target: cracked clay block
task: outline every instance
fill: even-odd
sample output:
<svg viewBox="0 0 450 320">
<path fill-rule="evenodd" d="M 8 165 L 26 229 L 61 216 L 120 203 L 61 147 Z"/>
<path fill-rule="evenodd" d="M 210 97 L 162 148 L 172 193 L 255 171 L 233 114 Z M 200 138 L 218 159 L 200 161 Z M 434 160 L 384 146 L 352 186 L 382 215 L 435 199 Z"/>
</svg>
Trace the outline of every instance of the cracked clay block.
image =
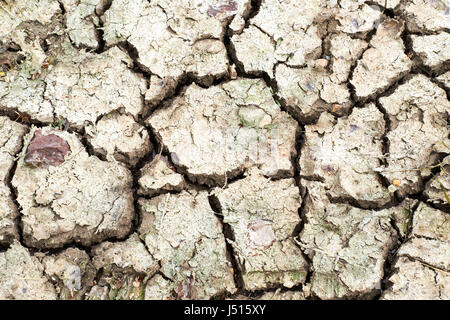
<svg viewBox="0 0 450 320">
<path fill-rule="evenodd" d="M 283 64 L 276 66 L 275 72 L 275 76 L 279 90 L 278 94 L 284 101 L 288 110 L 298 119 L 305 123 L 315 122 L 322 112 L 327 111 L 337 115 L 341 115 L 351 107 L 350 93 L 346 83 L 350 74 L 351 66 L 361 55 L 368 45 L 365 41 L 357 39 L 353 39 L 344 34 L 333 35 L 330 39 L 330 50 L 331 56 L 328 61 L 327 59 L 319 59 L 310 61 L 307 67 L 301 68 L 291 68 Z M 330 71 L 320 65 L 320 61 L 326 63 L 326 67 L 331 62 L 331 69 Z"/>
<path fill-rule="evenodd" d="M 96 28 L 100 27 L 100 20 L 97 14 L 102 12 L 105 7 L 112 0 L 60 0 L 66 12 L 66 19 L 67 31 L 72 42 L 77 46 L 93 49 L 97 49 L 99 45 L 99 37 Z"/>
<path fill-rule="evenodd" d="M 58 2 L 53 0 L 5 0 L 0 7 L 0 39 L 10 36 L 14 29 L 19 26 L 22 22 L 35 20 L 42 24 L 49 24 L 54 14 L 60 11 L 60 7 Z"/>
<path fill-rule="evenodd" d="M 450 43 L 450 34 L 446 32 L 444 32 L 434 35 L 427 35 L 421 36 L 413 35 L 411 36 L 412 44 L 412 48 L 415 53 L 417 53 L 422 60 L 425 66 L 429 67 L 433 71 L 439 71 L 440 68 L 444 66 L 444 63 L 449 63 L 450 57 L 450 46 L 447 44 Z M 450 16 L 448 18 L 450 21 Z"/>
<path fill-rule="evenodd" d="M 183 176 L 175 171 L 175 168 L 171 167 L 166 156 L 157 155 L 152 161 L 148 163 L 141 169 L 140 173 L 138 194 L 141 195 L 153 196 L 160 193 L 174 191 L 181 191 L 187 186 Z"/>
<path fill-rule="evenodd" d="M 160 271 L 175 289 L 177 299 L 206 299 L 226 293 L 234 293 L 236 289 L 233 279 L 233 268 L 227 256 L 225 241 L 222 231 L 221 223 L 210 206 L 207 192 L 183 191 L 178 194 L 166 194 L 155 197 L 149 200 L 143 199 L 138 200 L 141 211 L 141 225 L 138 231 L 153 258 L 160 263 L 161 267 Z M 154 296 L 155 286 L 161 286 L 157 280 L 148 283 L 146 290 L 148 299 Z"/>
<path fill-rule="evenodd" d="M 132 178 L 130 172 L 124 167 L 115 163 L 104 162 L 93 156 L 89 156 L 75 134 L 60 131 L 47 127 L 40 129 L 33 127 L 31 131 L 25 138 L 25 145 L 19 158 L 18 163 L 12 182 L 17 191 L 17 200 L 21 207 L 24 240 L 27 245 L 40 248 L 55 248 L 74 241 L 87 245 L 112 237 L 120 238 L 125 236 L 130 230 L 134 212 L 132 190 L 131 192 Z M 38 159 L 45 159 L 39 162 L 27 162 L 29 150 L 37 136 L 44 137 L 43 144 L 35 147 Z M 56 139 L 63 143 L 68 145 L 70 151 L 64 154 L 63 162 L 60 162 L 61 156 L 61 149 L 53 149 L 44 142 L 51 142 Z"/>
<path fill-rule="evenodd" d="M 136 272 L 145 273 L 151 276 L 158 268 L 158 264 L 149 253 L 135 232 L 128 239 L 122 242 L 104 242 L 96 246 L 92 249 L 93 259 L 93 263 L 96 268 L 99 269 L 108 265 L 114 264 L 121 268 L 132 267 Z"/>
<path fill-rule="evenodd" d="M 233 1 L 221 0 L 196 1 L 186 0 L 176 2 L 160 0 L 150 2 L 143 0 L 133 1 L 132 5 L 129 0 L 115 0 L 104 15 L 104 38 L 108 46 L 126 41 L 135 49 L 138 55 L 137 60 L 142 67 L 163 80 L 171 79 L 177 83 L 183 76 L 189 74 L 193 75 L 201 82 L 207 84 L 228 74 L 228 62 L 226 49 L 221 40 L 223 36 L 226 23 L 233 15 L 240 15 L 244 16 L 249 13 L 250 0 L 237 0 Z"/>
<path fill-rule="evenodd" d="M 4 252 L 0 252 L 0 300 L 10 299 L 19 300 L 55 300 L 57 297 L 54 287 L 43 274 L 44 268 L 37 258 L 29 253 L 28 249 L 20 245 L 19 241 L 15 241 L 8 250 Z"/>
<path fill-rule="evenodd" d="M 283 62 L 290 66 L 300 66 L 305 64 L 307 59 L 317 57 L 321 51 L 321 35 L 316 25 L 312 25 L 314 18 L 321 12 L 320 1 L 315 0 L 311 1 L 289 1 L 269 0 L 263 2 L 257 15 L 250 20 L 251 25 L 240 34 L 236 34 L 230 39 L 235 51 L 237 59 L 243 66 L 246 73 L 256 73 L 265 72 L 273 79 L 273 67 L 278 62 Z M 298 14 L 301 9 L 302 15 Z"/>
<path fill-rule="evenodd" d="M 153 149 L 147 130 L 141 125 L 134 121 L 133 117 L 126 115 L 122 115 L 118 113 L 105 115 L 94 127 L 93 125 L 86 127 L 86 132 L 88 136 L 88 140 L 93 147 L 94 151 L 105 156 L 110 161 L 113 159 L 123 162 L 131 166 L 135 166 L 139 160 Z"/>
<path fill-rule="evenodd" d="M 260 168 L 265 175 L 272 177 L 281 177 L 292 176 L 294 171 L 291 159 L 296 156 L 295 143 L 299 128 L 296 122 L 276 104 L 269 89 L 262 80 L 252 79 L 239 79 L 205 89 L 194 84 L 189 86 L 183 94 L 175 98 L 169 105 L 154 112 L 145 122 L 153 129 L 157 139 L 171 155 L 171 159 L 175 166 L 197 183 L 212 185 L 216 184 L 223 185 L 225 181 L 243 172 L 245 168 L 256 166 Z"/>
<path fill-rule="evenodd" d="M 256 170 L 252 170 L 249 176 L 245 178 L 232 183 L 225 188 L 215 188 L 213 194 L 216 198 L 224 223 L 229 225 L 233 236 L 229 241 L 233 247 L 246 290 L 260 290 L 281 285 L 289 288 L 301 284 L 305 281 L 308 268 L 308 264 L 304 259 L 300 250 L 295 244 L 292 237 L 295 229 L 300 222 L 298 211 L 302 201 L 294 179 L 284 179 L 273 181 L 262 176 Z"/>
<path fill-rule="evenodd" d="M 396 12 L 405 18 L 407 29 L 412 32 L 435 32 L 449 30 L 450 28 L 450 16 L 448 2 L 446 5 L 445 1 L 439 0 L 409 0 L 407 1 L 403 1 L 399 8 Z"/>
<path fill-rule="evenodd" d="M 388 166 L 380 172 L 393 184 L 397 181 L 396 189 L 400 195 L 411 194 L 419 192 L 422 186 L 423 177 L 429 175 L 427 168 L 431 169 L 437 162 L 437 152 L 443 152 L 448 153 L 450 144 L 448 137 L 447 118 L 450 111 L 450 103 L 447 98 L 445 91 L 432 82 L 423 75 L 416 75 L 400 86 L 390 95 L 379 99 L 390 120 L 390 131 L 386 134 L 389 142 L 389 153 L 386 158 Z"/>
<path fill-rule="evenodd" d="M 447 72 L 437 77 L 436 80 L 442 83 L 445 88 L 450 89 L 450 71 Z"/>
<path fill-rule="evenodd" d="M 394 266 L 395 273 L 389 277 L 388 282 L 392 285 L 383 294 L 381 298 L 383 300 L 438 300 L 440 299 L 449 301 L 450 297 L 450 278 L 449 274 L 438 269 L 430 268 L 416 260 L 417 261 L 411 260 L 406 257 L 400 257 Z"/>
<path fill-rule="evenodd" d="M 355 88 L 355 93 L 358 99 L 365 99 L 373 97 L 387 88 L 396 81 L 408 73 L 412 66 L 412 62 L 405 53 L 405 48 L 401 36 L 404 28 L 403 22 L 393 19 L 388 19 L 381 23 L 378 28 L 376 33 L 370 41 L 370 47 L 364 53 L 362 57 L 358 62 L 350 82 Z"/>
<path fill-rule="evenodd" d="M 14 239 L 18 239 L 19 236 L 16 218 L 18 217 L 18 212 L 15 204 L 14 204 L 11 192 L 7 184 L 7 180 L 9 179 L 9 175 L 14 163 L 14 159 L 16 155 L 20 150 L 22 146 L 22 139 L 28 129 L 26 127 L 10 120 L 6 117 L 0 117 L 0 244 L 10 243 Z"/>
<path fill-rule="evenodd" d="M 450 271 L 450 219 L 448 213 L 432 208 L 421 202 L 414 213 L 412 227 L 412 235 L 411 239 L 400 247 L 398 254 L 421 260 L 429 265 L 448 271 Z"/>
<path fill-rule="evenodd" d="M 384 263 L 397 238 L 396 232 L 391 225 L 389 215 L 385 213 L 375 214 L 370 210 L 364 210 L 345 204 L 336 204 L 330 203 L 327 197 L 323 183 L 301 179 L 301 184 L 307 193 L 306 202 L 304 209 L 306 221 L 304 228 L 301 232 L 299 245 L 304 249 L 306 254 L 312 259 L 312 293 L 322 299 L 333 299 L 359 297 L 372 297 L 380 292 L 380 283 L 384 274 Z"/>
<path fill-rule="evenodd" d="M 440 172 L 431 178 L 427 183 L 425 188 L 424 193 L 432 203 L 440 205 L 450 205 L 450 156 L 447 156 L 442 162 L 440 168 Z"/>
<path fill-rule="evenodd" d="M 115 110 L 120 110 L 136 117 L 143 111 L 143 96 L 146 90 L 146 80 L 128 68 L 133 64 L 131 58 L 116 46 L 100 54 L 86 53 L 76 51 L 69 44 L 65 44 L 64 53 L 45 79 L 46 85 L 45 95 L 51 103 L 58 118 L 67 119 L 71 125 L 77 128 L 81 128 L 88 123 L 95 124 L 100 117 Z"/>
<path fill-rule="evenodd" d="M 330 113 L 322 113 L 317 124 L 305 126 L 305 139 L 299 160 L 300 176 L 308 178 L 322 180 L 328 193 L 334 198 L 354 199 L 362 206 L 370 207 L 383 205 L 390 201 L 391 197 L 389 191 L 385 188 L 374 170 L 380 167 L 383 152 L 382 139 L 385 129 L 383 115 L 373 103 L 362 108 L 354 108 L 352 113 L 346 118 L 335 119 Z"/>
<path fill-rule="evenodd" d="M 389 300 L 404 299 L 419 299 L 432 300 L 439 299 L 448 300 L 450 296 L 450 220 L 447 213 L 430 207 L 423 203 L 420 203 L 413 216 L 412 233 L 412 237 L 405 243 L 400 248 L 398 252 L 398 259 L 393 266 L 394 273 L 388 279 L 388 288 L 383 294 L 381 298 Z"/>
</svg>

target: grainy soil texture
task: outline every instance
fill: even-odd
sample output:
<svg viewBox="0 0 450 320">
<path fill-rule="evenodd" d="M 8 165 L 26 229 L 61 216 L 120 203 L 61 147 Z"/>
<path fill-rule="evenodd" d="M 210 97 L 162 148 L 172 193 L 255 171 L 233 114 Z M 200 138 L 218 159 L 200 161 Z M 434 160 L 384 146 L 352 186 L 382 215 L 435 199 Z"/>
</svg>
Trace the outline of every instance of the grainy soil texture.
<svg viewBox="0 0 450 320">
<path fill-rule="evenodd" d="M 450 299 L 450 6 L 445 0 L 0 0 L 0 299 L 340 299 Z"/>
</svg>

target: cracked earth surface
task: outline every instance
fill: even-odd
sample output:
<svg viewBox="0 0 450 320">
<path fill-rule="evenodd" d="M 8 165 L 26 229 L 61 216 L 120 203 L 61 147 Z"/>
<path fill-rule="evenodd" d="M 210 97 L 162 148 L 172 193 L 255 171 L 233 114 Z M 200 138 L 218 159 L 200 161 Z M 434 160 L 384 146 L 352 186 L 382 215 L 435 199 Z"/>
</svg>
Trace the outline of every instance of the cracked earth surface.
<svg viewBox="0 0 450 320">
<path fill-rule="evenodd" d="M 181 0 L 0 0 L 0 299 L 450 299 L 450 147 L 449 132 L 450 106 L 450 7 L 446 0 Z"/>
</svg>

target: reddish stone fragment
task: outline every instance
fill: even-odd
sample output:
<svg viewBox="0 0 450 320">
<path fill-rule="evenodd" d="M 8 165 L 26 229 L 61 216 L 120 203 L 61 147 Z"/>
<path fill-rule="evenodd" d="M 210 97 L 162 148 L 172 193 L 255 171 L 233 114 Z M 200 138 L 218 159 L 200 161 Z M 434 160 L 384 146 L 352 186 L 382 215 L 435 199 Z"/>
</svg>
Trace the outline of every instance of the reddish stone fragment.
<svg viewBox="0 0 450 320">
<path fill-rule="evenodd" d="M 224 13 L 225 13 L 228 15 L 236 11 L 237 11 L 237 3 L 233 1 L 230 1 L 230 3 L 222 5 L 221 5 L 217 7 L 210 6 L 210 7 L 207 12 L 209 16 L 213 16 L 216 17 L 221 14 Z"/>
<path fill-rule="evenodd" d="M 41 130 L 37 130 L 29 146 L 26 154 L 24 159 L 25 163 L 35 166 L 49 166 L 47 165 L 57 166 L 61 165 L 64 161 L 65 156 L 71 154 L 70 148 L 67 142 L 63 139 L 55 134 L 43 135 Z"/>
<path fill-rule="evenodd" d="M 272 227 L 272 223 L 268 221 L 263 220 L 259 220 L 248 225 L 248 238 L 253 247 L 262 247 L 266 249 L 269 248 L 276 239 L 275 233 Z"/>
</svg>

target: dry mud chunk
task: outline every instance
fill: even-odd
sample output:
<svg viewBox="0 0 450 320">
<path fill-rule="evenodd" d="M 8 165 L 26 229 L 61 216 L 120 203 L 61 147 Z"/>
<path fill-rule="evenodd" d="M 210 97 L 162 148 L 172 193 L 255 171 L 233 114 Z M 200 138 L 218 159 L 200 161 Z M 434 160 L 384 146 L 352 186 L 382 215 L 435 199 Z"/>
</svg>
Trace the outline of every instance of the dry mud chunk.
<svg viewBox="0 0 450 320">
<path fill-rule="evenodd" d="M 448 2 L 446 5 L 446 1 L 436 0 L 409 0 L 403 2 L 397 12 L 404 16 L 408 30 L 412 32 L 429 32 L 444 31 L 450 29 L 450 16 Z"/>
<path fill-rule="evenodd" d="M 120 164 L 104 162 L 95 157 L 89 156 L 75 134 L 58 131 L 47 127 L 42 129 L 33 128 L 25 138 L 25 146 L 20 156 L 12 184 L 17 189 L 17 200 L 21 207 L 24 239 L 28 245 L 41 248 L 58 247 L 74 241 L 87 245 L 103 240 L 109 237 L 124 237 L 131 227 L 131 221 L 133 217 L 132 178 L 130 172 Z M 56 136 L 68 144 L 70 151 L 64 158 L 64 162 L 60 164 L 51 161 L 37 166 L 27 163 L 26 160 L 30 146 L 37 135 L 48 137 Z M 41 153 L 48 155 L 55 154 L 51 148 L 42 148 Z"/>
<path fill-rule="evenodd" d="M 126 241 L 113 243 L 109 242 L 105 242 L 93 248 L 92 252 L 93 256 L 93 263 L 97 269 L 103 269 L 103 275 L 99 281 L 99 284 L 106 284 L 108 288 L 108 297 L 111 299 L 143 299 L 145 287 L 145 279 L 152 276 L 158 269 L 158 264 L 149 253 L 139 238 L 137 234 L 132 234 Z"/>
<path fill-rule="evenodd" d="M 341 115 L 350 108 L 351 104 L 350 99 L 350 93 L 346 85 L 353 62 L 358 59 L 367 46 L 365 41 L 357 39 L 353 39 L 344 34 L 331 36 L 330 45 L 331 58 L 329 62 L 325 59 L 319 59 L 310 63 L 306 68 L 290 68 L 283 64 L 278 65 L 275 70 L 275 77 L 277 81 L 280 97 L 284 99 L 288 109 L 299 119 L 305 122 L 315 121 L 324 110 L 328 111 L 338 115 Z M 331 63 L 331 71 L 327 70 L 321 63 L 325 66 Z"/>
<path fill-rule="evenodd" d="M 368 2 L 366 1 L 343 0 L 339 2 L 340 8 L 336 14 L 336 18 L 339 22 L 338 30 L 351 34 L 366 34 L 377 26 L 380 21 L 381 15 L 381 8 L 375 5 L 371 5 L 361 2 Z"/>
<path fill-rule="evenodd" d="M 273 177 L 293 176 L 293 166 L 291 160 L 296 155 L 295 142 L 298 129 L 298 124 L 286 113 L 281 111 L 275 102 L 269 89 L 262 80 L 252 79 L 239 79 L 205 89 L 201 88 L 194 84 L 188 87 L 184 94 L 174 99 L 170 105 L 158 110 L 146 121 L 152 128 L 157 138 L 171 155 L 172 162 L 191 178 L 199 183 L 214 184 L 224 184 L 227 178 L 231 178 L 243 172 L 246 167 L 258 166 L 265 175 Z"/>
<path fill-rule="evenodd" d="M 196 1 L 185 0 L 176 2 L 161 0 L 149 2 L 144 0 L 134 1 L 132 5 L 129 0 L 118 0 L 113 2 L 110 8 L 104 14 L 104 36 L 107 46 L 126 41 L 135 48 L 138 54 L 138 62 L 151 73 L 162 79 L 171 79 L 176 82 L 183 76 L 187 74 L 193 75 L 206 84 L 211 83 L 213 79 L 221 77 L 227 74 L 228 64 L 226 49 L 221 41 L 226 21 L 234 15 L 243 15 L 247 14 L 250 4 L 249 0 L 228 1 L 224 0 Z"/>
<path fill-rule="evenodd" d="M 43 273 L 44 268 L 37 258 L 31 255 L 27 249 L 21 246 L 19 242 L 15 241 L 7 251 L 0 253 L 0 300 L 12 299 L 23 300 L 53 300 L 57 298 L 54 288 Z"/>
<path fill-rule="evenodd" d="M 116 47 L 100 54 L 78 52 L 67 45 L 64 53 L 48 75 L 45 80 L 47 84 L 45 95 L 54 107 L 54 112 L 58 118 L 67 119 L 74 127 L 81 128 L 88 123 L 95 124 L 99 117 L 115 110 L 120 110 L 135 117 L 142 112 L 143 106 L 142 96 L 146 89 L 146 79 L 132 71 L 127 67 L 133 63 L 129 56 Z"/>
<path fill-rule="evenodd" d="M 235 35 L 230 39 L 235 49 L 237 59 L 241 62 L 246 72 L 251 73 L 266 72 L 269 76 L 273 78 L 273 66 L 279 61 L 291 66 L 300 66 L 305 64 L 307 59 L 317 57 L 321 52 L 321 37 L 318 28 L 312 24 L 315 17 L 321 10 L 320 1 L 285 1 L 272 0 L 263 2 L 260 9 L 255 17 L 251 19 L 251 25 L 239 35 Z"/>
<path fill-rule="evenodd" d="M 96 29 L 100 24 L 99 18 L 96 15 L 96 11 L 99 12 L 108 0 L 61 0 L 62 3 L 66 12 L 66 20 L 67 30 L 70 38 L 75 45 L 96 49 L 99 44 L 97 37 L 97 33 Z"/>
<path fill-rule="evenodd" d="M 402 245 L 398 253 L 400 255 L 405 255 L 411 258 L 420 260 L 431 266 L 450 271 L 450 218 L 445 212 L 432 208 L 423 203 L 421 203 L 414 213 L 412 232 L 412 237 L 409 241 Z"/>
<path fill-rule="evenodd" d="M 267 292 L 262 295 L 259 299 L 262 300 L 306 300 L 307 296 L 302 292 L 298 291 L 288 291 L 282 292 L 279 290 L 275 291 L 277 292 Z"/>
<path fill-rule="evenodd" d="M 383 186 L 374 169 L 378 168 L 383 155 L 382 148 L 382 139 L 385 129 L 383 115 L 373 103 L 363 108 L 355 108 L 350 116 L 336 120 L 333 116 L 324 112 L 316 125 L 305 126 L 306 138 L 299 161 L 300 175 L 305 177 L 322 179 L 329 194 L 334 198 L 351 198 L 357 201 L 360 205 L 369 207 L 375 205 L 380 206 L 390 201 L 391 197 L 387 189 Z"/>
<path fill-rule="evenodd" d="M 60 7 L 58 1 L 48 0 L 5 0 L 0 6 L 0 39 L 7 37 L 13 32 L 15 28 L 25 21 L 36 21 L 42 24 L 49 24 L 54 14 L 60 11 Z"/>
<path fill-rule="evenodd" d="M 352 79 L 350 81 L 355 88 L 355 92 L 358 98 L 363 99 L 371 97 L 387 88 L 398 79 L 407 74 L 413 63 L 404 52 L 405 48 L 401 36 L 403 29 L 403 23 L 393 19 L 383 21 L 378 28 L 377 32 L 370 42 L 370 48 L 366 50 L 355 68 Z"/>
<path fill-rule="evenodd" d="M 380 102 L 390 118 L 390 130 L 387 135 L 389 142 L 389 154 L 387 158 L 388 167 L 380 172 L 397 188 L 400 195 L 419 192 L 422 184 L 422 175 L 428 174 L 425 169 L 432 166 L 436 160 L 436 152 L 449 152 L 448 145 L 448 137 L 447 118 L 450 111 L 450 103 L 447 99 L 445 91 L 422 75 L 417 75 L 401 85 L 389 96 L 380 98 Z"/>
<path fill-rule="evenodd" d="M 308 268 L 307 262 L 303 258 L 300 250 L 294 243 L 292 237 L 295 228 L 300 222 L 298 212 L 301 202 L 298 189 L 293 179 L 285 179 L 274 181 L 263 177 L 253 170 L 248 177 L 228 185 L 226 189 L 216 188 L 213 193 L 216 198 L 220 207 L 220 213 L 224 218 L 224 223 L 229 224 L 233 235 L 232 246 L 237 257 L 244 284 L 246 290 L 259 290 L 282 285 L 290 288 L 305 281 Z"/>
<path fill-rule="evenodd" d="M 126 241 L 113 243 L 109 242 L 105 242 L 93 248 L 92 253 L 94 257 L 93 262 L 96 268 L 99 269 L 107 265 L 115 264 L 117 267 L 124 268 L 132 267 L 137 272 L 144 273 L 151 276 L 157 269 L 158 265 L 146 249 L 144 245 L 140 240 L 138 235 L 134 233 Z"/>
<path fill-rule="evenodd" d="M 6 55 L 1 54 L 0 63 L 8 66 L 5 77 L 0 77 L 0 108 L 18 110 L 40 121 L 49 122 L 53 121 L 53 109 L 50 103 L 44 99 L 45 83 L 39 78 L 41 74 L 46 72 L 45 67 L 49 67 L 49 60 L 41 45 L 45 43 L 51 48 L 51 44 L 47 41 L 50 34 L 61 36 L 64 32 L 61 22 L 60 8 L 58 1 L 36 0 L 25 0 L 3 2 L 0 7 L 0 39 L 1 53 L 4 44 L 9 50 Z M 10 56 L 11 51 L 18 51 Z"/>
<path fill-rule="evenodd" d="M 180 191 L 185 188 L 186 184 L 183 176 L 175 171 L 170 165 L 166 156 L 157 155 L 154 160 L 144 166 L 140 172 L 141 176 L 138 181 L 139 186 L 138 193 L 141 195 L 145 195 L 152 196 L 159 193 L 171 191 Z"/>
<path fill-rule="evenodd" d="M 45 274 L 56 283 L 56 288 L 60 299 L 68 300 L 77 299 L 82 299 L 87 290 L 91 287 L 96 274 L 96 270 L 90 260 L 89 255 L 85 252 L 76 248 L 69 248 L 58 254 L 44 257 L 42 262 L 45 269 Z"/>
<path fill-rule="evenodd" d="M 375 0 L 367 1 L 367 0 L 364 2 L 374 2 L 381 6 L 389 9 L 393 9 L 397 7 L 401 2 L 403 0 Z"/>
<path fill-rule="evenodd" d="M 439 299 L 446 300 L 450 299 L 450 277 L 448 273 L 436 269 L 430 268 L 418 261 L 412 261 L 406 257 L 400 257 L 393 267 L 397 272 L 389 278 L 389 282 L 393 285 L 383 293 L 381 299 L 386 300 L 435 300 Z"/>
<path fill-rule="evenodd" d="M 142 221 L 139 232 L 153 258 L 161 264 L 161 271 L 172 283 L 176 292 L 176 299 L 207 299 L 223 293 L 234 293 L 236 289 L 233 280 L 233 272 L 231 264 L 227 257 L 225 241 L 220 222 L 209 205 L 207 192 L 191 193 L 184 191 L 179 194 L 167 194 L 158 196 L 149 200 L 140 199 L 139 204 L 141 209 Z"/>
<path fill-rule="evenodd" d="M 156 274 L 154 277 L 147 282 L 145 290 L 145 300 L 172 300 L 177 298 L 173 294 L 176 293 L 176 287 L 175 283 L 171 282 L 172 281 L 166 279 L 162 276 L 160 274 Z"/>
<path fill-rule="evenodd" d="M 441 168 L 440 172 L 436 175 L 427 183 L 424 193 L 429 199 L 433 203 L 441 205 L 450 205 L 450 156 L 448 156 L 441 162 Z"/>
<path fill-rule="evenodd" d="M 277 60 L 275 59 L 274 54 L 275 48 L 270 38 L 258 28 L 254 26 L 251 26 L 244 30 L 242 34 L 233 36 L 232 38 L 232 42 L 236 52 L 237 59 L 243 66 L 245 73 L 256 74 L 259 72 L 266 72 L 271 77 L 273 77 L 273 67 Z"/>
<path fill-rule="evenodd" d="M 300 184 L 307 189 L 308 194 L 304 210 L 307 221 L 300 235 L 300 244 L 311 259 L 313 264 L 312 287 L 312 293 L 322 299 L 351 298 L 356 297 L 360 298 L 372 296 L 379 292 L 381 281 L 383 277 L 383 266 L 386 258 L 396 239 L 396 231 L 391 227 L 389 218 L 385 215 L 375 214 L 369 210 L 364 210 L 345 204 L 332 204 L 327 200 L 324 183 L 302 180 Z"/>
<path fill-rule="evenodd" d="M 126 163 L 132 166 L 136 165 L 140 159 L 152 150 L 149 135 L 145 127 L 135 122 L 132 116 L 114 113 L 105 116 L 94 126 L 90 126 L 86 127 L 86 131 L 89 141 L 95 152 L 105 155 L 108 160 L 115 159 Z"/>
<path fill-rule="evenodd" d="M 10 120 L 5 117 L 0 117 L 0 244 L 10 243 L 13 238 L 18 239 L 18 229 L 16 223 L 17 213 L 18 215 L 17 209 L 12 199 L 11 191 L 6 184 L 10 171 L 13 166 L 15 156 L 18 153 L 22 146 L 22 138 L 27 131 L 26 127 Z"/>
<path fill-rule="evenodd" d="M 50 102 L 44 99 L 45 85 L 44 81 L 38 79 L 34 80 L 25 78 L 18 70 L 13 70 L 8 73 L 7 81 L 3 81 L 0 78 L 0 109 L 4 108 L 8 110 L 18 110 L 19 112 L 28 114 L 31 118 L 47 123 L 53 122 L 53 108 Z"/>
<path fill-rule="evenodd" d="M 450 71 L 449 71 L 445 73 L 436 78 L 436 80 L 440 81 L 447 89 L 450 89 Z"/>
<path fill-rule="evenodd" d="M 412 42 L 412 47 L 415 53 L 417 53 L 421 58 L 424 64 L 432 69 L 432 70 L 437 71 L 442 67 L 445 62 L 449 63 L 450 57 L 450 46 L 447 44 L 450 43 L 450 34 L 446 32 L 443 32 L 436 35 L 429 35 L 421 36 L 413 35 L 411 36 Z M 448 19 L 450 20 L 450 15 Z"/>
</svg>

